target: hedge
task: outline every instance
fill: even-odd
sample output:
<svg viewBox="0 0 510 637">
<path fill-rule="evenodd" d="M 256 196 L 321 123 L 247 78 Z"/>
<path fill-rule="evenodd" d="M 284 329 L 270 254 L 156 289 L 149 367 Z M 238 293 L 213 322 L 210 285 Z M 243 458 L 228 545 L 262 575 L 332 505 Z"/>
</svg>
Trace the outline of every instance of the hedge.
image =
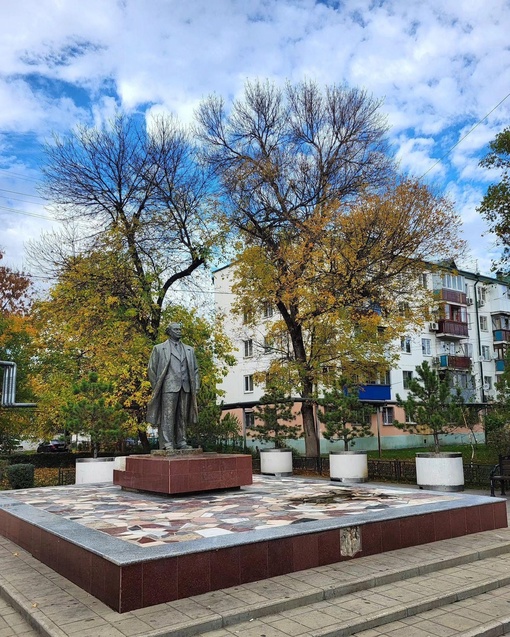
<svg viewBox="0 0 510 637">
<path fill-rule="evenodd" d="M 81 458 L 92 458 L 91 452 L 78 452 L 74 453 L 60 452 L 49 452 L 47 453 L 16 453 L 0 455 L 0 462 L 4 460 L 11 465 L 27 463 L 39 468 L 49 468 L 74 467 L 76 459 Z M 99 453 L 97 457 L 111 457 L 115 455 L 110 453 Z M 116 454 L 119 455 L 129 455 L 127 454 Z"/>
</svg>

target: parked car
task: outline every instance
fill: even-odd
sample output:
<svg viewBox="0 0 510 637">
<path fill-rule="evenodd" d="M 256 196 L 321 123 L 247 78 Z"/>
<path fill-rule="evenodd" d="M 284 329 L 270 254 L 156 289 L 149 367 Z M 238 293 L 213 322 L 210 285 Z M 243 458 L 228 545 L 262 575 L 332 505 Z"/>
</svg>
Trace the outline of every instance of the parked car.
<svg viewBox="0 0 510 637">
<path fill-rule="evenodd" d="M 54 452 L 68 452 L 68 446 L 64 441 L 53 440 L 49 442 L 42 442 L 37 448 L 37 453 Z"/>
</svg>

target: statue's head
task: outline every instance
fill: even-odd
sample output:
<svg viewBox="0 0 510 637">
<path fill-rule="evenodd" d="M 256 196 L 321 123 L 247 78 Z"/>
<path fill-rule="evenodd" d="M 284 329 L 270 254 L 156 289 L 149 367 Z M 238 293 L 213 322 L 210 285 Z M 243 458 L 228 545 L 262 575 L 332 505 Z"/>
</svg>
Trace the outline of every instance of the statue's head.
<svg viewBox="0 0 510 637">
<path fill-rule="evenodd" d="M 173 322 L 168 325 L 165 331 L 166 334 L 171 338 L 178 340 L 181 338 L 182 332 L 182 327 L 181 323 L 175 322 Z"/>
</svg>

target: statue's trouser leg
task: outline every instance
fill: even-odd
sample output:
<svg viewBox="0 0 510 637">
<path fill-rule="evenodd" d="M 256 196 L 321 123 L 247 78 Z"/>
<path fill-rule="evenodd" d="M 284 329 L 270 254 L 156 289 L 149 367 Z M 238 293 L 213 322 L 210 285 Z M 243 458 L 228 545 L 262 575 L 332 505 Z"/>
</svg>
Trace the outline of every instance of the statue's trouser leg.
<svg viewBox="0 0 510 637">
<path fill-rule="evenodd" d="M 177 449 L 187 446 L 186 428 L 187 426 L 187 418 L 190 411 L 190 400 L 191 394 L 181 389 L 178 395 L 179 397 L 178 406 L 176 411 L 175 426 L 175 445 Z"/>
<path fill-rule="evenodd" d="M 175 424 L 178 417 L 179 397 L 180 392 L 167 392 L 162 394 L 161 413 L 161 421 L 159 427 L 159 445 L 160 449 L 173 449 L 175 444 L 174 435 Z"/>
</svg>

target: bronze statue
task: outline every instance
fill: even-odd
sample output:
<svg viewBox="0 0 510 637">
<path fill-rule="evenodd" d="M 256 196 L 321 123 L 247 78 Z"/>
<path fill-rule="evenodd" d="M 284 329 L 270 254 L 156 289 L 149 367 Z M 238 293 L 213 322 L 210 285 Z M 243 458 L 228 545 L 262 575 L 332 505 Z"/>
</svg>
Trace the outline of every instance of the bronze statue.
<svg viewBox="0 0 510 637">
<path fill-rule="evenodd" d="M 177 449 L 191 449 L 187 442 L 186 431 L 188 425 L 197 422 L 197 393 L 199 386 L 199 373 L 194 348 L 181 342 L 182 327 L 180 323 L 172 323 L 166 328 L 167 340 L 153 348 L 148 365 L 148 374 L 153 390 L 153 394 L 147 408 L 147 422 L 158 427 L 160 449 L 170 450 Z"/>
</svg>

